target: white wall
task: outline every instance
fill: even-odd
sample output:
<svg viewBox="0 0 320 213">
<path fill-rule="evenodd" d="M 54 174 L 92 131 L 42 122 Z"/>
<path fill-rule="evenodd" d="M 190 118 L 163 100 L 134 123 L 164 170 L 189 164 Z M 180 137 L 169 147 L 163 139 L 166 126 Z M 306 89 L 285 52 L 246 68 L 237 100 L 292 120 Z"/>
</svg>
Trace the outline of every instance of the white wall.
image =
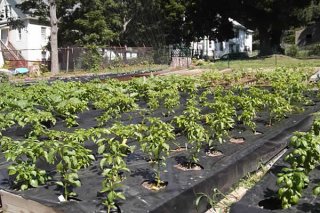
<svg viewBox="0 0 320 213">
<path fill-rule="evenodd" d="M 197 49 L 203 51 L 203 56 L 208 55 L 206 56 L 212 57 L 219 58 L 224 55 L 231 52 L 247 52 L 251 54 L 252 52 L 252 32 L 241 28 L 239 29 L 238 30 L 238 35 L 234 38 L 227 40 L 229 41 L 223 42 L 213 41 L 209 41 L 207 37 L 204 37 L 204 39 L 198 42 L 191 42 L 191 49 L 195 50 L 196 51 Z M 232 44 L 232 49 L 230 49 L 230 44 Z M 222 46 L 223 48 L 220 47 Z M 237 48 L 238 45 L 238 50 Z"/>
<path fill-rule="evenodd" d="M 18 29 L 12 30 L 9 31 L 9 42 L 13 45 L 16 50 L 20 50 L 21 51 L 21 55 L 26 59 L 27 59 L 29 55 L 26 49 L 28 49 L 28 32 L 27 30 L 28 24 L 27 20 L 24 24 L 26 27 L 22 29 L 21 30 L 21 40 L 19 36 L 19 31 Z"/>
<path fill-rule="evenodd" d="M 25 58 L 29 61 L 41 61 L 42 59 L 42 51 L 48 43 L 50 34 L 50 27 L 42 25 L 30 24 L 28 24 L 27 31 L 27 44 L 28 58 Z M 46 34 L 44 38 L 42 38 L 41 31 L 41 27 L 44 27 L 46 30 L 45 34 Z"/>
<path fill-rule="evenodd" d="M 248 48 L 249 49 L 248 53 L 252 54 L 252 47 L 253 37 L 252 32 L 249 32 L 247 35 L 245 42 L 245 44 Z"/>
</svg>

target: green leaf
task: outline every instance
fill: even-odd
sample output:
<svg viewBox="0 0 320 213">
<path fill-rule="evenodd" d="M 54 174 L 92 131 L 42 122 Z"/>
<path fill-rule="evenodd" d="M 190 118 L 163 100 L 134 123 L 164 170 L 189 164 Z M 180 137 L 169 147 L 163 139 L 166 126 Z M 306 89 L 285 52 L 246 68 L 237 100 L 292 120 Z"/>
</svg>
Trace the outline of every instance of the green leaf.
<svg viewBox="0 0 320 213">
<path fill-rule="evenodd" d="M 119 192 L 117 193 L 117 197 L 123 200 L 125 200 L 126 199 L 123 193 Z"/>
<path fill-rule="evenodd" d="M 204 197 L 206 196 L 204 195 L 200 195 L 196 198 L 195 203 L 195 204 L 198 208 L 200 200 Z"/>
<path fill-rule="evenodd" d="M 318 186 L 313 189 L 313 194 L 315 195 L 319 195 L 320 193 L 320 186 Z"/>
<path fill-rule="evenodd" d="M 62 181 L 58 181 L 55 183 L 59 186 L 62 186 L 63 188 L 64 185 Z"/>
<path fill-rule="evenodd" d="M 103 169 L 107 159 L 106 158 L 102 158 L 100 162 L 100 168 Z"/>
<path fill-rule="evenodd" d="M 10 176 L 16 174 L 17 171 L 12 169 L 11 170 L 10 168 L 8 173 Z"/>
<path fill-rule="evenodd" d="M 74 185 L 78 187 L 81 187 L 81 181 L 79 180 L 77 180 L 73 182 Z"/>
<path fill-rule="evenodd" d="M 31 186 L 36 188 L 37 186 L 38 188 L 38 180 L 36 180 L 32 179 L 31 181 L 30 179 L 30 184 Z"/>
<path fill-rule="evenodd" d="M 89 159 L 93 160 L 94 162 L 95 158 L 94 155 L 88 155 Z"/>
<path fill-rule="evenodd" d="M 105 145 L 104 144 L 98 147 L 98 153 L 100 154 L 104 153 L 105 149 Z"/>
<path fill-rule="evenodd" d="M 28 185 L 24 184 L 22 185 L 21 185 L 20 189 L 23 191 L 27 189 L 28 189 Z"/>
</svg>

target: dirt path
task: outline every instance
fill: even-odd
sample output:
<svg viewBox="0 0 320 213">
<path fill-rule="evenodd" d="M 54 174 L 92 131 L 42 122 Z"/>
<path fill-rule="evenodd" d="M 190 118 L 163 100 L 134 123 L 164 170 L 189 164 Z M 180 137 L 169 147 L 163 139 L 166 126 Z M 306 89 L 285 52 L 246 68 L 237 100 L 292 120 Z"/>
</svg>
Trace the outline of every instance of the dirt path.
<svg viewBox="0 0 320 213">
<path fill-rule="evenodd" d="M 84 78 L 82 79 L 88 78 L 92 79 L 97 78 L 114 78 L 123 81 L 131 80 L 131 79 L 140 77 L 159 76 L 178 75 L 189 76 L 193 76 L 200 75 L 205 72 L 211 70 L 209 69 L 201 69 L 197 68 L 199 69 L 195 69 L 189 70 L 191 69 L 171 70 L 170 69 L 159 71 L 142 73 L 140 74 L 133 74 L 113 75 L 115 76 L 109 75 L 108 77 L 108 73 L 94 74 L 90 73 L 86 74 L 79 74 L 71 76 L 57 76 L 47 77 L 31 78 L 27 77 L 23 79 L 15 78 L 17 79 L 10 79 L 11 84 L 12 83 L 35 83 L 39 81 L 43 81 L 64 80 L 79 80 L 79 78 Z"/>
</svg>

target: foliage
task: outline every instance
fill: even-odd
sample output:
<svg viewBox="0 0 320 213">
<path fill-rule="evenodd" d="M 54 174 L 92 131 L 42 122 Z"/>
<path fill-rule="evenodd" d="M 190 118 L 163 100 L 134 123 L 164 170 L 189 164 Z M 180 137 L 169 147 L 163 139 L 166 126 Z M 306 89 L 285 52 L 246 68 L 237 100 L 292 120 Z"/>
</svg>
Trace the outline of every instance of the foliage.
<svg viewBox="0 0 320 213">
<path fill-rule="evenodd" d="M 320 164 L 320 151 L 319 146 L 320 142 L 319 137 L 319 119 L 314 121 L 312 130 L 306 133 L 298 132 L 292 137 L 290 143 L 290 147 L 294 149 L 285 157 L 285 161 L 289 163 L 289 167 L 281 169 L 283 170 L 278 175 L 277 183 L 279 186 L 278 195 L 281 201 L 283 208 L 288 208 L 292 205 L 297 204 L 302 195 L 303 189 L 309 184 L 309 180 L 308 175 L 314 168 Z M 314 194 L 317 195 L 319 194 L 319 186 L 316 186 L 313 190 Z"/>
<path fill-rule="evenodd" d="M 197 108 L 197 102 L 194 98 L 190 98 L 188 101 L 186 110 L 183 113 L 183 114 L 174 118 L 174 122 L 178 125 L 179 128 L 182 128 L 183 131 L 186 132 L 188 141 L 188 145 L 187 149 L 189 154 L 187 163 L 189 168 L 191 168 L 195 165 L 192 164 L 198 163 L 199 159 L 198 155 L 201 149 L 204 142 L 208 142 L 209 140 L 209 136 L 207 132 L 203 126 L 198 123 L 201 121 L 200 109 Z"/>
<path fill-rule="evenodd" d="M 132 152 L 134 147 L 130 147 L 127 143 L 128 138 L 135 136 L 135 131 L 137 127 L 133 125 L 128 126 L 124 126 L 120 124 L 115 124 L 107 131 L 104 133 L 113 134 L 116 136 L 109 138 L 107 137 L 96 140 L 98 147 L 98 153 L 103 155 L 100 161 L 100 167 L 103 171 L 102 172 L 104 179 L 102 182 L 102 188 L 101 192 L 107 194 L 105 199 L 103 200 L 103 204 L 107 207 L 108 213 L 114 208 L 116 208 L 116 200 L 120 199 L 124 200 L 125 198 L 124 193 L 119 191 L 118 190 L 124 178 L 122 174 L 124 172 L 129 172 L 124 158 L 126 157 L 128 153 Z"/>
<path fill-rule="evenodd" d="M 170 149 L 169 142 L 173 142 L 176 131 L 187 137 L 187 165 L 189 169 L 199 162 L 199 154 L 204 147 L 212 148 L 212 141 L 223 141 L 238 120 L 248 128 L 255 130 L 257 114 L 264 110 L 269 113 L 271 122 L 282 119 L 294 110 L 302 107 L 311 88 L 307 80 L 312 70 L 297 68 L 278 68 L 270 72 L 238 70 L 228 74 L 222 74 L 218 72 L 211 72 L 199 77 L 188 77 L 176 76 L 141 78 L 128 81 L 109 80 L 103 81 L 97 80 L 85 83 L 56 81 L 51 83 L 43 82 L 27 86 L 7 84 L 0 84 L 0 121 L 1 151 L 11 166 L 7 169 L 13 181 L 11 187 L 22 190 L 44 184 L 50 179 L 47 172 L 37 166 L 39 161 L 44 161 L 55 167 L 58 174 L 56 180 L 66 199 L 75 196 L 73 188 L 81 186 L 80 170 L 89 167 L 98 157 L 103 176 L 102 191 L 105 196 L 104 205 L 110 210 L 115 207 L 118 201 L 125 198 L 120 186 L 128 171 L 126 163 L 128 155 L 133 152 L 132 142 L 138 141 L 141 149 L 150 159 L 150 163 L 155 172 L 155 180 L 159 186 L 162 182 L 161 173 L 166 164 Z M 289 170 L 283 171 L 283 179 L 278 183 L 283 189 L 281 196 L 289 202 L 284 205 L 295 202 L 296 196 L 291 200 L 291 195 L 300 193 L 301 179 L 307 184 L 307 175 L 319 163 L 319 121 L 315 121 L 312 132 L 297 135 L 291 140 L 291 145 L 295 150 L 286 159 L 291 166 Z M 98 117 L 98 125 L 91 129 L 71 128 L 77 126 L 77 117 L 88 111 L 100 110 L 104 113 Z M 3 132 L 21 128 L 26 133 L 17 139 L 2 136 Z M 67 123 L 67 130 L 57 131 L 62 126 L 55 126 L 56 122 Z M 243 79 L 251 79 L 257 86 L 244 85 Z M 97 149 L 90 150 L 87 143 L 96 142 Z M 292 186 L 287 180 L 294 177 L 297 178 Z M 320 190 L 316 186 L 315 195 Z M 98 128 L 99 124 L 105 128 Z M 270 87 L 258 87 L 261 85 Z M 172 115 L 172 117 L 162 117 Z"/>
<path fill-rule="evenodd" d="M 218 202 L 221 198 L 226 198 L 226 194 L 225 196 L 221 191 L 216 188 L 215 188 L 213 189 L 212 190 L 212 195 L 210 195 L 203 193 L 197 193 L 197 197 L 195 201 L 196 208 L 197 207 L 198 207 L 201 200 L 204 199 L 208 202 L 211 208 L 215 208 Z"/>
<path fill-rule="evenodd" d="M 15 177 L 14 182 L 14 187 L 23 190 L 25 190 L 31 187 L 37 187 L 40 185 L 45 184 L 48 179 L 48 177 L 45 170 L 38 169 L 36 166 L 36 163 L 39 158 L 46 158 L 48 161 L 48 150 L 45 150 L 45 144 L 32 137 L 29 138 L 23 141 L 14 141 L 10 138 L 4 136 L 1 140 L 1 150 L 4 154 L 7 161 L 12 161 L 12 164 L 8 167 L 8 171 L 9 175 Z M 52 152 L 49 154 L 52 155 Z"/>
<path fill-rule="evenodd" d="M 226 99 L 231 98 L 233 97 L 231 96 L 224 96 L 227 98 L 220 98 L 216 97 L 216 100 L 212 103 L 207 103 L 207 105 L 213 112 L 205 115 L 206 123 L 210 126 L 210 130 L 213 134 L 213 138 L 217 140 L 221 143 L 223 142 L 223 137 L 227 135 L 228 135 L 228 131 L 234 126 L 235 122 L 234 117 L 236 113 L 235 109 L 232 103 L 231 103 Z"/>
<path fill-rule="evenodd" d="M 146 120 L 149 124 L 149 126 L 141 126 L 140 129 L 141 135 L 138 139 L 142 151 L 147 154 L 150 159 L 150 163 L 155 171 L 155 177 L 156 187 L 160 187 L 163 182 L 160 175 L 161 167 L 166 167 L 166 159 L 169 154 L 170 147 L 168 141 L 175 138 L 173 131 L 173 126 L 162 121 L 158 118 L 154 117 L 155 118 L 147 118 Z"/>
<path fill-rule="evenodd" d="M 0 73 L 0 83 L 5 83 L 9 81 L 9 77 L 8 74 L 4 73 Z"/>
<path fill-rule="evenodd" d="M 78 175 L 78 171 L 91 165 L 91 164 L 96 158 L 92 155 L 92 151 L 88 149 L 83 146 L 84 141 L 88 139 L 93 137 L 97 134 L 102 134 L 96 130 L 92 131 L 91 129 L 87 130 L 79 129 L 72 133 L 63 132 L 51 130 L 46 133 L 49 139 L 46 143 L 50 144 L 50 148 L 56 151 L 56 156 L 48 163 L 57 163 L 56 168 L 57 172 L 61 175 L 61 180 L 55 183 L 63 188 L 63 194 L 66 201 L 71 197 L 77 196 L 76 193 L 71 190 L 75 187 L 81 187 L 81 182 Z"/>
<path fill-rule="evenodd" d="M 286 49 L 285 50 L 285 54 L 292 57 L 296 57 L 298 54 L 298 49 L 296 45 L 291 45 Z"/>
<path fill-rule="evenodd" d="M 103 59 L 98 47 L 94 45 L 89 45 L 87 46 L 86 47 L 86 51 L 84 54 L 82 58 L 82 61 L 84 69 L 85 69 L 92 72 L 98 72 L 101 68 L 102 61 Z"/>
</svg>

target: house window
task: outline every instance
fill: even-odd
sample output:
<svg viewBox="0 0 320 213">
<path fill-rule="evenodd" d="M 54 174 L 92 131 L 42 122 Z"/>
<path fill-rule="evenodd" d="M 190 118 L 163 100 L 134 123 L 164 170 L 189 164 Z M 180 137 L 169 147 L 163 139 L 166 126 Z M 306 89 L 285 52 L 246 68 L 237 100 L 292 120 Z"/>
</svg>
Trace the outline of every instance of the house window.
<svg viewBox="0 0 320 213">
<path fill-rule="evenodd" d="M 21 28 L 18 28 L 17 31 L 18 32 L 17 35 L 17 40 L 20 41 L 22 40 L 22 32 Z"/>
<path fill-rule="evenodd" d="M 212 41 L 209 41 L 209 47 L 211 50 L 212 46 Z"/>
<path fill-rule="evenodd" d="M 41 39 L 42 43 L 46 42 L 47 39 L 46 34 L 46 27 L 41 27 Z"/>
</svg>

